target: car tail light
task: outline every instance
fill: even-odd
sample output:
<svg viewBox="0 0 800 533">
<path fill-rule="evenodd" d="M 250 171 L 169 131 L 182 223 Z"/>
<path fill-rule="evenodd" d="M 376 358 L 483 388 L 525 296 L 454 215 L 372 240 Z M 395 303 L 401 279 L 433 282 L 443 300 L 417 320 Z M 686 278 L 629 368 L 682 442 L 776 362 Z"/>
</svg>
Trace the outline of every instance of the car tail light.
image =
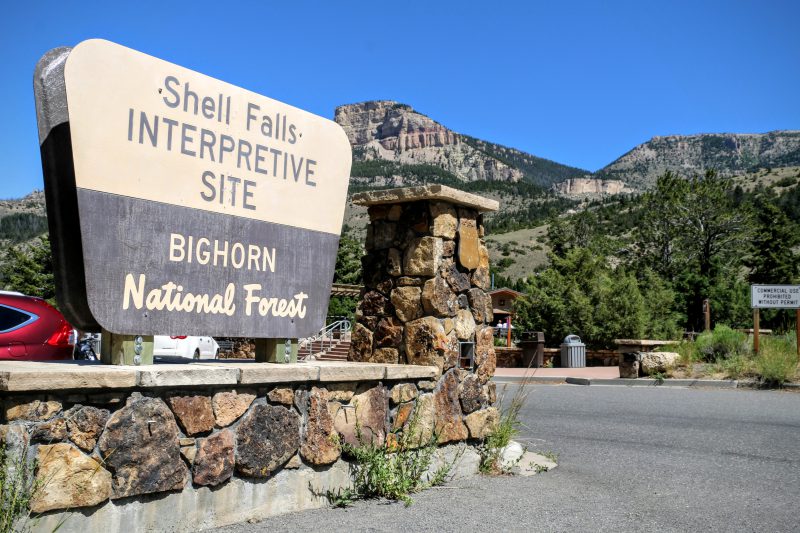
<svg viewBox="0 0 800 533">
<path fill-rule="evenodd" d="M 45 343 L 52 346 L 65 346 L 70 345 L 70 341 L 73 336 L 73 330 L 71 326 L 66 322 L 62 322 L 59 328 Z"/>
<path fill-rule="evenodd" d="M 170 338 L 174 340 L 177 339 L 182 340 L 187 338 L 187 336 L 185 335 L 181 336 L 170 336 Z"/>
</svg>

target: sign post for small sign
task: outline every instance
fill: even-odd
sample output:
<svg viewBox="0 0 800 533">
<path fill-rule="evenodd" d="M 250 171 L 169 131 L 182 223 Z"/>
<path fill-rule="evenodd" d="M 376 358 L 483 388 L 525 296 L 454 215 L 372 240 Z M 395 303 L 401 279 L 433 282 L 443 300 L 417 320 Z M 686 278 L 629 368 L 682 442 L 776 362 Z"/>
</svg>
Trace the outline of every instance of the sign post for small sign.
<svg viewBox="0 0 800 533">
<path fill-rule="evenodd" d="M 344 211 L 352 157 L 348 138 L 339 124 L 294 107 L 107 41 L 90 39 L 72 48 L 51 49 L 37 64 L 34 83 L 47 208 L 59 305 L 70 322 L 81 330 L 110 332 L 106 360 L 116 364 L 149 363 L 153 335 L 198 335 L 276 340 L 257 342 L 259 360 L 285 361 L 285 340 L 311 336 L 324 326 Z M 297 353 L 290 340 L 288 354 Z"/>
<path fill-rule="evenodd" d="M 751 306 L 754 311 L 754 350 L 757 354 L 759 350 L 759 310 L 763 308 L 780 309 L 796 309 L 796 317 L 797 353 L 800 356 L 800 285 L 751 285 Z"/>
</svg>

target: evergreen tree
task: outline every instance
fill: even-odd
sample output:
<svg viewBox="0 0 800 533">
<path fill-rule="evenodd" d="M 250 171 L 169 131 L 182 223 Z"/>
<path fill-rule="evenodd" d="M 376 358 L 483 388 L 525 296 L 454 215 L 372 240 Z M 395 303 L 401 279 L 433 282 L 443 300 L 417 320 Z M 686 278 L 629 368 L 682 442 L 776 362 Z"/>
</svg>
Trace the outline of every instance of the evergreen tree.
<svg viewBox="0 0 800 533">
<path fill-rule="evenodd" d="M 678 301 L 683 303 L 681 311 L 686 317 L 686 328 L 697 330 L 703 327 L 702 302 L 713 294 L 724 294 L 723 288 L 732 279 L 736 279 L 743 259 L 742 246 L 752 237 L 754 226 L 752 212 L 746 203 L 737 204 L 731 182 L 720 177 L 712 170 L 687 181 L 669 172 L 659 177 L 655 190 L 645 195 L 645 214 L 637 236 L 637 245 L 644 263 L 673 283 L 679 294 Z M 725 301 L 715 301 L 715 307 L 725 305 Z"/>
<path fill-rule="evenodd" d="M 748 281 L 753 284 L 792 284 L 799 274 L 800 262 L 798 257 L 792 249 L 800 243 L 800 237 L 796 228 L 787 217 L 770 198 L 765 195 L 756 198 L 755 205 L 757 228 L 751 241 L 749 257 L 745 260 L 745 264 L 750 270 Z"/>
<path fill-rule="evenodd" d="M 338 248 L 333 282 L 336 283 L 356 285 L 362 283 L 362 275 L 361 258 L 363 254 L 363 248 L 359 242 L 343 233 L 340 239 Z M 352 320 L 354 316 L 358 298 L 353 297 L 333 296 L 330 300 L 328 310 L 328 317 L 347 317 Z"/>
<path fill-rule="evenodd" d="M 362 280 L 361 262 L 361 258 L 364 254 L 363 249 L 360 243 L 346 235 L 342 235 L 339 242 L 335 267 L 334 279 L 334 283 L 351 284 L 360 284 Z"/>
<path fill-rule="evenodd" d="M 596 347 L 612 347 L 616 338 L 641 338 L 645 331 L 647 313 L 644 301 L 635 277 L 620 270 L 611 269 L 606 259 L 585 248 L 573 248 L 563 258 L 551 254 L 552 267 L 528 278 L 525 284 L 525 296 L 515 301 L 516 321 L 523 329 L 544 332 L 546 341 L 551 345 L 558 345 L 567 334 L 577 334 L 589 345 Z"/>
<path fill-rule="evenodd" d="M 26 249 L 21 246 L 11 246 L 7 251 L 0 274 L 0 280 L 4 289 L 17 291 L 30 296 L 40 297 L 52 303 L 55 301 L 55 290 L 52 261 L 49 238 L 45 236 L 38 239 Z"/>
</svg>

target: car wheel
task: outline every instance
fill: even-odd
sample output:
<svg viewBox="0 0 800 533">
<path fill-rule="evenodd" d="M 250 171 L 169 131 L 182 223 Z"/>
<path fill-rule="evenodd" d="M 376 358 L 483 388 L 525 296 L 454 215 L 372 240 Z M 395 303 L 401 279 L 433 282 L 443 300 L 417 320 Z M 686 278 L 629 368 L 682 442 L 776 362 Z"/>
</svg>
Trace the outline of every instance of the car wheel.
<svg viewBox="0 0 800 533">
<path fill-rule="evenodd" d="M 194 353 L 193 357 L 195 360 L 199 360 L 200 358 L 200 350 L 198 349 L 196 349 Z"/>
</svg>

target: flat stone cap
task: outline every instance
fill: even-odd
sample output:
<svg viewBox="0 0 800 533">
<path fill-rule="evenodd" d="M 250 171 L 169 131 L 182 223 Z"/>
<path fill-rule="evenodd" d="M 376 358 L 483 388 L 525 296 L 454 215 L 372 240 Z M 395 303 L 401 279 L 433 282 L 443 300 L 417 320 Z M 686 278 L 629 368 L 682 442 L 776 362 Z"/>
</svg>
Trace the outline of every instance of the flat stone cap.
<svg viewBox="0 0 800 533">
<path fill-rule="evenodd" d="M 469 207 L 481 212 L 496 211 L 499 207 L 498 201 L 462 191 L 451 187 L 437 184 L 369 191 L 354 194 L 352 201 L 357 205 L 367 206 L 393 204 L 430 200 L 447 202 L 459 206 Z"/>
<path fill-rule="evenodd" d="M 437 367 L 393 364 L 316 361 L 291 364 L 258 363 L 253 360 L 239 360 L 228 359 L 222 360 L 136 366 L 103 365 L 99 362 L 79 361 L 0 361 L 0 392 L 22 392 L 91 389 L 120 389 L 170 387 L 260 385 L 294 382 L 348 382 L 423 379 L 436 379 L 440 373 Z"/>
</svg>

